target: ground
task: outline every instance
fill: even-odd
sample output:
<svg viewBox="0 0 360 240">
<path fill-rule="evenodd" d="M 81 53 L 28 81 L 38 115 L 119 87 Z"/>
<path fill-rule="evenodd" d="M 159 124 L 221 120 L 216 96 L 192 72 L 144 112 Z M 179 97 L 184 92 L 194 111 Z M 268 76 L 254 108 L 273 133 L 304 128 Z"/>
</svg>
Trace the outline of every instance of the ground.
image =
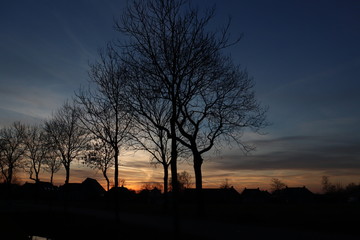
<svg viewBox="0 0 360 240">
<path fill-rule="evenodd" d="M 206 205 L 203 216 L 198 216 L 196 206 L 180 204 L 177 218 L 175 218 L 171 209 L 166 213 L 161 205 L 152 205 L 141 203 L 132 204 L 128 203 L 118 205 L 118 215 L 113 204 L 104 204 L 100 205 L 89 203 L 85 204 L 39 203 L 19 201 L 0 201 L 0 210 L 2 235 L 1 239 L 28 239 L 32 235 L 49 237 L 56 240 L 69 239 L 142 239 L 146 238 L 167 239 L 359 239 L 360 234 L 357 230 L 357 221 L 360 211 L 359 204 L 235 204 L 218 204 Z"/>
</svg>

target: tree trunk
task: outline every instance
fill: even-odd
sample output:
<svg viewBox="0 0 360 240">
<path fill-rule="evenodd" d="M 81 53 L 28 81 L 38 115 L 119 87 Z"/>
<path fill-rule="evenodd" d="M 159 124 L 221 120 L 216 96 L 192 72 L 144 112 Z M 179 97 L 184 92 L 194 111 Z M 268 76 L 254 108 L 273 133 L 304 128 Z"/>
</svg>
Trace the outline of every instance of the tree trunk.
<svg viewBox="0 0 360 240">
<path fill-rule="evenodd" d="M 177 178 L 177 166 L 176 162 L 177 158 L 176 140 L 172 139 L 172 144 L 171 159 L 172 157 L 171 164 L 171 170 L 172 186 L 172 190 L 177 196 L 177 194 L 179 191 L 179 186 Z M 175 147 L 175 148 L 173 147 L 174 145 Z"/>
<path fill-rule="evenodd" d="M 201 169 L 203 161 L 201 154 L 197 151 L 193 149 L 193 164 L 195 175 L 195 180 L 196 188 L 198 191 L 202 190 L 202 171 Z"/>
<path fill-rule="evenodd" d="M 35 182 L 38 183 L 40 182 L 39 175 L 39 171 L 35 171 Z"/>
<path fill-rule="evenodd" d="M 194 166 L 195 178 L 196 189 L 197 191 L 201 191 L 202 189 L 202 171 L 201 169 L 202 163 L 198 162 L 194 162 Z"/>
<path fill-rule="evenodd" d="M 176 128 L 176 103 L 173 103 L 172 110 L 172 118 L 170 119 L 171 141 L 171 160 L 170 165 L 171 169 L 172 185 L 172 204 L 173 204 L 172 208 L 173 214 L 172 212 L 173 218 L 173 235 L 174 239 L 178 238 L 179 229 L 178 214 L 178 204 L 179 186 L 177 176 L 177 161 L 178 153 L 177 149 Z"/>
<path fill-rule="evenodd" d="M 11 185 L 10 184 L 12 183 L 13 173 L 13 167 L 11 164 L 8 169 L 8 173 L 6 178 L 6 175 L 5 178 L 7 182 L 7 184 Z"/>
<path fill-rule="evenodd" d="M 198 213 L 199 215 L 203 215 L 204 213 L 204 200 L 202 188 L 202 171 L 201 169 L 203 161 L 202 157 L 200 153 L 196 151 L 193 151 L 194 170 L 195 174 L 196 193 L 198 209 Z"/>
<path fill-rule="evenodd" d="M 163 196 L 164 202 L 163 206 L 164 212 L 167 212 L 168 206 L 168 169 L 169 165 L 165 162 L 163 162 L 164 174 L 164 179 L 163 177 L 164 183 Z"/>
<path fill-rule="evenodd" d="M 65 185 L 66 184 L 70 183 L 69 182 L 70 174 L 70 166 L 68 165 L 64 165 L 66 173 Z"/>
<path fill-rule="evenodd" d="M 179 186 L 177 178 L 177 161 L 178 153 L 177 148 L 176 129 L 176 106 L 177 105 L 173 104 L 173 110 L 172 117 L 170 120 L 171 140 L 171 160 L 170 165 L 171 169 L 172 187 L 173 195 L 175 202 L 179 191 Z"/>
<path fill-rule="evenodd" d="M 110 182 L 108 176 L 107 177 L 107 172 L 105 171 L 103 171 L 103 175 L 106 180 L 107 184 L 107 191 L 109 191 L 110 186 Z"/>
<path fill-rule="evenodd" d="M 50 182 L 52 185 L 53 183 L 53 179 L 54 171 L 51 171 Z"/>
<path fill-rule="evenodd" d="M 33 172 L 30 168 L 30 172 L 29 179 L 35 181 L 36 183 L 36 180 L 33 176 Z"/>
<path fill-rule="evenodd" d="M 118 190 L 119 184 L 118 177 L 119 159 L 119 148 L 117 147 L 115 147 L 115 161 L 114 168 L 115 166 L 114 175 L 114 186 L 115 190 L 114 195 L 114 206 L 115 218 L 117 222 L 119 219 L 119 197 Z"/>
<path fill-rule="evenodd" d="M 115 166 L 114 175 L 114 187 L 117 188 L 118 188 L 119 184 L 118 179 L 118 170 L 119 162 L 118 164 L 119 156 L 119 149 L 117 148 L 115 148 L 115 164 L 114 168 Z"/>
<path fill-rule="evenodd" d="M 164 171 L 164 179 L 163 177 L 164 183 L 164 195 L 167 195 L 168 189 L 168 166 L 165 162 L 163 165 Z"/>
<path fill-rule="evenodd" d="M 37 183 L 40 182 L 40 176 L 39 178 L 41 167 L 41 163 L 39 162 L 37 166 L 34 170 L 35 170 L 35 178 Z"/>
</svg>

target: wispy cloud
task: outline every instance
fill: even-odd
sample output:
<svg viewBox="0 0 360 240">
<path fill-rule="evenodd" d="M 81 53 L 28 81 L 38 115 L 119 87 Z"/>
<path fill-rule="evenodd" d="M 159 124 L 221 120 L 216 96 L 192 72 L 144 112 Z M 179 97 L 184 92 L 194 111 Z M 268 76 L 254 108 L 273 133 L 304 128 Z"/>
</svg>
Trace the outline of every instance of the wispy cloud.
<svg viewBox="0 0 360 240">
<path fill-rule="evenodd" d="M 31 86 L 23 85 L 21 86 L 6 86 L 0 90 L 0 108 L 15 112 L 22 114 L 28 115 L 37 118 L 45 118 L 51 115 L 52 112 L 63 103 L 66 98 L 65 96 L 57 93 L 49 89 Z"/>
<path fill-rule="evenodd" d="M 214 168 L 233 171 L 236 170 L 281 170 L 326 170 L 335 169 L 352 170 L 356 169 L 360 172 L 360 143 L 357 141 L 346 140 L 313 136 L 291 136 L 275 139 L 254 141 L 258 148 L 267 149 L 260 154 L 254 153 L 245 157 L 235 153 L 231 154 L 224 153 L 219 160 L 213 163 Z"/>
</svg>

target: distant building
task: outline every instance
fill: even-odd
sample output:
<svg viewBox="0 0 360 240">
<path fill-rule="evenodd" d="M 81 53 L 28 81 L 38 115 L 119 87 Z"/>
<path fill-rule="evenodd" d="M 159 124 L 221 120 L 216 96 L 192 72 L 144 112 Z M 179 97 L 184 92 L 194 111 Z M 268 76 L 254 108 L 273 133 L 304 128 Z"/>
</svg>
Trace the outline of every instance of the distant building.
<svg viewBox="0 0 360 240">
<path fill-rule="evenodd" d="M 105 190 L 97 180 L 95 179 L 90 178 L 86 178 L 82 183 L 82 190 L 89 194 L 90 194 L 94 197 L 99 197 L 104 196 L 105 192 Z"/>
<path fill-rule="evenodd" d="M 155 204 L 161 204 L 163 201 L 161 190 L 155 187 L 152 189 L 144 189 L 140 191 L 137 195 L 138 201 L 141 202 Z"/>
<path fill-rule="evenodd" d="M 58 188 L 50 183 L 50 182 L 41 182 L 31 183 L 26 182 L 25 184 L 21 186 L 21 192 L 22 198 L 33 200 L 49 200 L 56 197 L 57 192 Z"/>
<path fill-rule="evenodd" d="M 129 189 L 125 187 L 114 187 L 105 193 L 105 197 L 108 201 L 112 201 L 129 202 L 133 201 L 136 199 L 136 195 L 135 191 Z"/>
<path fill-rule="evenodd" d="M 314 201 L 315 197 L 315 195 L 308 189 L 304 186 L 305 187 L 287 187 L 283 189 L 279 190 L 276 190 L 273 194 L 274 199 L 279 202 L 286 203 L 309 203 Z"/>
<path fill-rule="evenodd" d="M 241 202 L 246 203 L 265 203 L 270 201 L 271 199 L 271 194 L 267 191 L 263 191 L 258 188 L 254 189 L 251 189 L 245 188 L 241 194 Z"/>
<path fill-rule="evenodd" d="M 97 182 L 97 180 L 91 178 L 87 178 L 81 183 L 69 183 L 64 185 L 59 188 L 59 190 L 63 198 L 66 198 L 67 200 L 76 201 L 93 200 L 101 197 L 104 196 L 105 192 L 104 188 Z"/>
</svg>

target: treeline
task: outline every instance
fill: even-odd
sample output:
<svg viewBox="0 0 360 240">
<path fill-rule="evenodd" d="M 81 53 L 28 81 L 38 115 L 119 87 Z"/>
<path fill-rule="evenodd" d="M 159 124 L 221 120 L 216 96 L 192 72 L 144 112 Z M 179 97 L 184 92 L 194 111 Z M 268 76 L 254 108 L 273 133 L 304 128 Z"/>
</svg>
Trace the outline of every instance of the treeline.
<svg viewBox="0 0 360 240">
<path fill-rule="evenodd" d="M 224 51 L 239 42 L 241 37 L 231 40 L 229 30 L 230 22 L 221 30 L 211 30 L 211 22 L 215 12 L 215 8 L 202 12 L 185 1 L 153 0 L 149 1 L 132 1 L 114 25 L 116 31 L 120 33 L 119 39 L 108 43 L 106 47 L 100 51 L 98 60 L 90 65 L 89 78 L 89 85 L 77 90 L 73 99 L 67 102 L 40 126 L 26 126 L 20 123 L 1 129 L 0 143 L 1 147 L 1 174 L 5 182 L 12 183 L 14 170 L 22 168 L 27 170 L 31 179 L 39 181 L 40 168 L 44 168 L 53 175 L 62 164 L 66 172 L 65 183 L 69 182 L 71 162 L 82 156 L 88 164 L 101 170 L 109 186 L 107 172 L 112 166 L 114 170 L 114 186 L 119 187 L 119 155 L 123 149 L 134 149 L 147 151 L 154 163 L 162 165 L 164 173 L 164 192 L 168 192 L 169 167 L 171 171 L 171 186 L 174 193 L 178 192 L 177 165 L 180 158 L 192 158 L 196 189 L 200 191 L 202 187 L 202 165 L 204 161 L 204 155 L 213 149 L 220 149 L 223 144 L 235 143 L 245 151 L 250 151 L 255 147 L 242 142 L 242 134 L 247 129 L 257 132 L 267 125 L 265 117 L 266 108 L 262 107 L 255 97 L 253 80 L 245 70 L 236 65 Z"/>
<path fill-rule="evenodd" d="M 106 170 L 112 166 L 111 160 L 106 156 L 101 155 L 104 149 L 98 149 L 99 145 L 86 129 L 80 126 L 79 115 L 78 109 L 71 105 L 67 102 L 55 113 L 51 119 L 35 125 L 27 125 L 19 122 L 15 122 L 9 126 L 0 129 L 0 166 L 2 182 L 10 184 L 16 179 L 15 174 L 20 171 L 27 173 L 30 179 L 40 183 L 40 172 L 45 171 L 50 174 L 50 182 L 52 185 L 54 174 L 59 171 L 62 166 L 65 170 L 65 184 L 69 183 L 71 163 L 76 159 L 81 160 L 90 167 L 102 170 L 107 180 Z M 106 169 L 102 168 L 104 165 Z"/>
</svg>

